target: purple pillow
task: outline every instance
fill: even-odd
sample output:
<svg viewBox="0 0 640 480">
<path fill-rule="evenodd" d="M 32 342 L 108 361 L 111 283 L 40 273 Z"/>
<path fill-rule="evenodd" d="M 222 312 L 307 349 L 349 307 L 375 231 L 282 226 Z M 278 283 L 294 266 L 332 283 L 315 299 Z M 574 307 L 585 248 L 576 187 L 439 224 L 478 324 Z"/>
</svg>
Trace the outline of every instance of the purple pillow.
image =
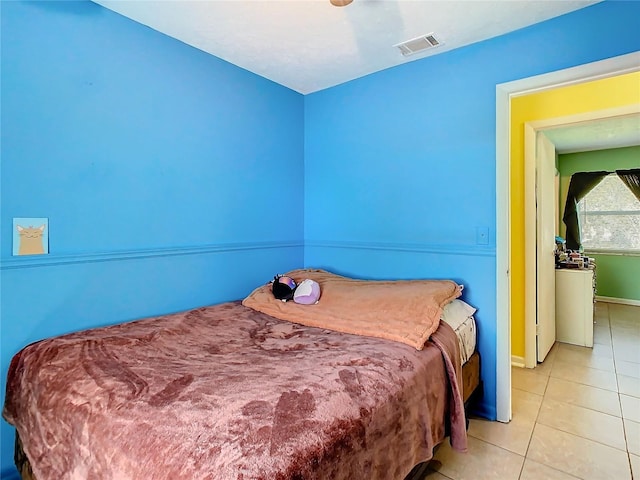
<svg viewBox="0 0 640 480">
<path fill-rule="evenodd" d="M 300 304 L 309 305 L 317 303 L 320 297 L 320 287 L 318 283 L 314 280 L 306 279 L 299 284 L 295 290 L 293 297 L 294 302 Z"/>
</svg>

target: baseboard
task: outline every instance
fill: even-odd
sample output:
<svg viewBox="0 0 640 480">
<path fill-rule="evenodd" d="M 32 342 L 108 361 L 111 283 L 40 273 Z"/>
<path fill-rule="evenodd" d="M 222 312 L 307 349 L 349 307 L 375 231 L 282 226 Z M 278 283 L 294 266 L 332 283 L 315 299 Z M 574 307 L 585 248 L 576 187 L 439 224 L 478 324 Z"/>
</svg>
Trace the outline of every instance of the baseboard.
<svg viewBox="0 0 640 480">
<path fill-rule="evenodd" d="M 511 365 L 516 367 L 525 368 L 525 361 L 524 357 L 523 357 L 512 355 L 511 358 Z"/>
<path fill-rule="evenodd" d="M 640 306 L 640 300 L 628 299 L 617 298 L 613 297 L 609 297 L 596 295 L 596 300 L 600 302 L 619 304 L 629 305 L 634 306 Z"/>
</svg>

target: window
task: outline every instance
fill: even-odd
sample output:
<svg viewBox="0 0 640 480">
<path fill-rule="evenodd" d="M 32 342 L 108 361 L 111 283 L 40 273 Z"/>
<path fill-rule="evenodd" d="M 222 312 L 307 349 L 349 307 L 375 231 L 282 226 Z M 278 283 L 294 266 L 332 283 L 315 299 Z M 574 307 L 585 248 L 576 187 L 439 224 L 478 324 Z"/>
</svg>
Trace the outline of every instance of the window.
<svg viewBox="0 0 640 480">
<path fill-rule="evenodd" d="M 578 203 L 578 212 L 580 224 L 582 243 L 585 250 L 601 250 L 622 252 L 633 251 L 640 253 L 640 202 L 615 173 L 607 176 Z"/>
</svg>

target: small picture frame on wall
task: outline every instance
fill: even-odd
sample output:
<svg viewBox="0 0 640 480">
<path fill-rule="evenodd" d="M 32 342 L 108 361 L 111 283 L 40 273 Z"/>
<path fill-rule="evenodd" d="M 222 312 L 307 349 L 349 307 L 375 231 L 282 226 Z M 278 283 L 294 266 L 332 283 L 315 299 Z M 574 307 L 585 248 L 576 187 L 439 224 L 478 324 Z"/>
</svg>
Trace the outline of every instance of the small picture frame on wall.
<svg viewBox="0 0 640 480">
<path fill-rule="evenodd" d="M 13 218 L 13 256 L 32 255 L 40 255 L 49 253 L 49 227 L 48 218 Z"/>
</svg>

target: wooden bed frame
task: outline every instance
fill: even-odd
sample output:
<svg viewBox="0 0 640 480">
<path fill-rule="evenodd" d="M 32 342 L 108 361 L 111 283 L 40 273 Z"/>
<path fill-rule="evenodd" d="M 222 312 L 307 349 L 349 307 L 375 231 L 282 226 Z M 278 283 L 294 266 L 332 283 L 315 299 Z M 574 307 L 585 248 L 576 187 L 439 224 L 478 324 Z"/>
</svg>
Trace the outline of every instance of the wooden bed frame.
<svg viewBox="0 0 640 480">
<path fill-rule="evenodd" d="M 482 387 L 480 379 L 480 358 L 477 350 L 462 367 L 462 380 L 463 398 L 467 414 L 470 407 L 476 398 L 482 395 Z M 23 450 L 22 441 L 16 431 L 15 440 L 14 462 L 23 480 L 37 480 L 32 470 L 29 460 Z M 427 462 L 417 465 L 409 474 L 405 480 L 423 480 L 427 467 Z"/>
</svg>

